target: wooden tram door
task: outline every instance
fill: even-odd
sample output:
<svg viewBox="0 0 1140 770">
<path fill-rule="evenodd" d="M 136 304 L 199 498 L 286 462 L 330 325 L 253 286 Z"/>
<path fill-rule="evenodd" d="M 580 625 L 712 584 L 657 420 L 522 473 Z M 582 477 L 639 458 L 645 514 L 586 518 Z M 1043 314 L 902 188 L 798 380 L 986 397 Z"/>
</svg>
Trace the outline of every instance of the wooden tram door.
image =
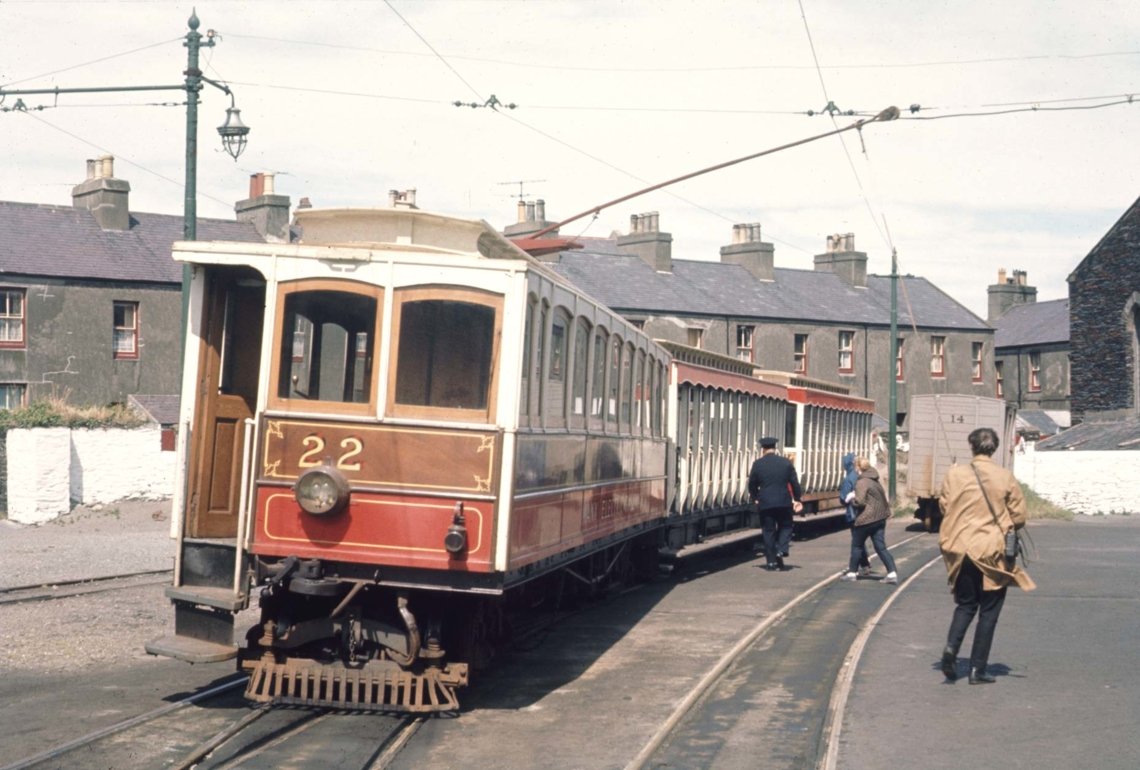
<svg viewBox="0 0 1140 770">
<path fill-rule="evenodd" d="M 207 274 L 202 338 L 195 392 L 198 400 L 195 421 L 191 435 L 186 536 L 193 538 L 233 538 L 237 536 L 238 512 L 245 431 L 244 420 L 253 416 L 256 404 L 265 300 L 265 284 L 260 275 L 248 270 L 225 268 L 210 268 Z"/>
</svg>

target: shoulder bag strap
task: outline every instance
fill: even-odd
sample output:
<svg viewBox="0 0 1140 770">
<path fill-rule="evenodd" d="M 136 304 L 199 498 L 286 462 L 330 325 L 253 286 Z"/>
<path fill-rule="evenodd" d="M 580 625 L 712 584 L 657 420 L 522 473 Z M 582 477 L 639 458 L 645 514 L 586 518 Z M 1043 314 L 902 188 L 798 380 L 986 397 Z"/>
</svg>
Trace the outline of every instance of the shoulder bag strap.
<svg viewBox="0 0 1140 770">
<path fill-rule="evenodd" d="M 979 472 L 976 466 L 971 462 L 971 467 L 978 481 L 979 487 L 984 499 L 999 530 L 999 531 L 1003 531 L 993 506 L 987 495 Z"/>
</svg>

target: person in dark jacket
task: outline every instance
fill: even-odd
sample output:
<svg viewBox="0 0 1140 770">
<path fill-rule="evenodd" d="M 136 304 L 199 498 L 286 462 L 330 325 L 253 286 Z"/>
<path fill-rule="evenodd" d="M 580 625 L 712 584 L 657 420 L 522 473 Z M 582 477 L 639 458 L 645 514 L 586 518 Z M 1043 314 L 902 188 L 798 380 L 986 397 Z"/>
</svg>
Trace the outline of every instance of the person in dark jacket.
<svg viewBox="0 0 1140 770">
<path fill-rule="evenodd" d="M 846 502 L 848 495 L 854 491 L 859 477 L 859 473 L 855 466 L 856 455 L 853 451 L 844 455 L 842 459 L 842 465 L 845 475 L 839 487 L 839 498 L 846 503 L 845 519 L 848 525 L 852 527 L 858 514 L 852 502 Z M 865 547 L 863 544 L 858 564 L 858 576 L 866 576 L 870 574 L 870 566 Z"/>
<path fill-rule="evenodd" d="M 794 466 L 788 459 L 776 454 L 777 439 L 770 437 L 760 439 L 762 454 L 752 465 L 749 478 L 749 490 L 751 498 L 756 504 L 761 517 L 766 562 L 765 568 L 769 570 L 782 570 L 786 567 L 782 558 L 788 554 L 793 528 L 793 514 L 802 511 L 802 489 Z"/>
<path fill-rule="evenodd" d="M 888 572 L 883 582 L 896 585 L 898 581 L 894 560 L 886 546 L 885 537 L 886 524 L 891 514 L 891 509 L 877 471 L 866 458 L 860 456 L 855 459 L 856 467 L 860 473 L 855 489 L 846 498 L 854 504 L 858 514 L 853 525 L 848 571 L 840 579 L 844 581 L 855 581 L 858 577 L 858 563 L 860 554 L 864 554 L 866 539 L 870 537 L 875 550 Z"/>
</svg>

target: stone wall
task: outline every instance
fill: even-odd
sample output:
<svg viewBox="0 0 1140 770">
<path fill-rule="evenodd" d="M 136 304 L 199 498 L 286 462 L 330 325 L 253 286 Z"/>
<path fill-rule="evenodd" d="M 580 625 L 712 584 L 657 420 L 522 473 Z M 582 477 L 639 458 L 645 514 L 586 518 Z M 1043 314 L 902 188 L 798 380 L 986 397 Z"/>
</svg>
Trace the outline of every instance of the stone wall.
<svg viewBox="0 0 1140 770">
<path fill-rule="evenodd" d="M 1140 201 L 1137 201 L 1122 217 L 1073 272 L 1069 279 L 1072 382 L 1072 410 L 1074 421 L 1082 420 L 1087 413 L 1135 409 L 1134 385 L 1136 376 L 1133 345 L 1135 332 L 1126 316 L 1133 293 L 1140 290 Z"/>
<path fill-rule="evenodd" d="M 1048 501 L 1080 514 L 1090 515 L 1116 513 L 1140 513 L 1140 451 L 1062 451 L 1036 452 L 1030 444 L 1025 453 L 1015 454 L 1014 471 L 1016 477 Z"/>
<path fill-rule="evenodd" d="M 41 523 L 65 514 L 75 505 L 107 504 L 124 499 L 163 499 L 171 496 L 174 488 L 176 453 L 161 451 L 161 430 L 156 424 L 132 430 L 47 428 L 9 430 L 7 434 L 7 515 L 10 520 L 22 523 Z"/>
</svg>

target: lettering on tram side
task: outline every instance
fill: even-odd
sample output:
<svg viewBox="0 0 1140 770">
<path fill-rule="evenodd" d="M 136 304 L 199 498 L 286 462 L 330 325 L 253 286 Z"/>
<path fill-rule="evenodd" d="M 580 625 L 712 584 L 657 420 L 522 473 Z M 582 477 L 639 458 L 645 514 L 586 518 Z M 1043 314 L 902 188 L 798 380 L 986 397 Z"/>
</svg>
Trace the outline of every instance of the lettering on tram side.
<svg viewBox="0 0 1140 770">
<path fill-rule="evenodd" d="M 341 425 L 311 421 L 266 418 L 261 465 L 261 479 L 292 482 L 306 469 L 325 464 L 334 466 L 357 484 L 485 494 L 495 488 L 498 473 L 499 449 L 498 435 L 494 432 L 449 430 L 371 425 Z"/>
<path fill-rule="evenodd" d="M 301 441 L 302 445 L 309 448 L 302 453 L 297 463 L 299 468 L 315 467 L 322 464 L 326 460 L 324 438 L 318 435 L 308 435 Z M 341 470 L 348 470 L 357 471 L 361 470 L 361 462 L 349 462 L 360 455 L 364 448 L 363 442 L 357 437 L 349 437 L 340 441 L 339 445 L 343 452 L 335 461 L 335 467 Z"/>
</svg>

